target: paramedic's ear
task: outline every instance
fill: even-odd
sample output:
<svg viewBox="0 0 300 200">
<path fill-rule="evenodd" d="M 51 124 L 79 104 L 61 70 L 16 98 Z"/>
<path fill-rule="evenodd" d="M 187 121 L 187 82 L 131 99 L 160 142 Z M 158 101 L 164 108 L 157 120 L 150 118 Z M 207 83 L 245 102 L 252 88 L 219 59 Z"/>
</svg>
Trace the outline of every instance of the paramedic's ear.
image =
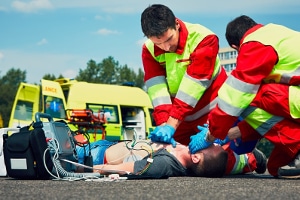
<svg viewBox="0 0 300 200">
<path fill-rule="evenodd" d="M 175 22 L 175 30 L 179 30 L 180 26 L 178 19 L 176 19 Z"/>
<path fill-rule="evenodd" d="M 231 45 L 232 48 L 238 51 L 239 50 L 238 46 L 234 45 Z"/>
</svg>

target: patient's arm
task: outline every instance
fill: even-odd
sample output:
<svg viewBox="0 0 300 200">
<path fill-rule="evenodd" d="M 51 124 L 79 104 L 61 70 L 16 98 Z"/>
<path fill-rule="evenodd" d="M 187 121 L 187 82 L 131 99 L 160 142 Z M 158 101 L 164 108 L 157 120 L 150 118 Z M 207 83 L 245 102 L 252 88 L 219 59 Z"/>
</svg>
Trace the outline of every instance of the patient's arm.
<svg viewBox="0 0 300 200">
<path fill-rule="evenodd" d="M 93 166 L 94 170 L 94 172 L 99 172 L 101 174 L 105 175 L 115 173 L 121 174 L 132 173 L 134 172 L 134 162 L 125 162 L 127 163 L 123 163 L 114 165 L 107 164 L 99 165 L 95 165 Z"/>
</svg>

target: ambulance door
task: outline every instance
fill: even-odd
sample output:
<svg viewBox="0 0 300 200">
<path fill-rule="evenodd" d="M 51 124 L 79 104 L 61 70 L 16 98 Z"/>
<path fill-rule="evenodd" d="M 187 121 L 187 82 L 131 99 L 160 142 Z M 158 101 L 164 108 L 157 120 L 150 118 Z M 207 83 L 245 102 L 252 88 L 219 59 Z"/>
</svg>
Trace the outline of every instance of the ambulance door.
<svg viewBox="0 0 300 200">
<path fill-rule="evenodd" d="M 56 120 L 67 119 L 66 112 L 66 103 L 64 95 L 61 87 L 59 83 L 58 82 L 41 79 L 42 87 L 42 96 L 43 112 L 51 115 L 54 120 Z"/>
<path fill-rule="evenodd" d="M 146 139 L 146 130 L 145 117 L 145 113 L 142 107 L 128 106 L 122 106 L 121 104 L 121 109 L 123 129 L 122 133 L 124 140 L 139 140 Z"/>
<path fill-rule="evenodd" d="M 36 85 L 24 83 L 20 83 L 19 87 L 16 94 L 12 109 L 9 123 L 9 127 L 12 128 L 16 128 L 25 126 L 29 125 L 33 120 L 34 122 L 34 117 L 35 113 L 39 111 L 40 88 L 38 85 Z"/>
</svg>

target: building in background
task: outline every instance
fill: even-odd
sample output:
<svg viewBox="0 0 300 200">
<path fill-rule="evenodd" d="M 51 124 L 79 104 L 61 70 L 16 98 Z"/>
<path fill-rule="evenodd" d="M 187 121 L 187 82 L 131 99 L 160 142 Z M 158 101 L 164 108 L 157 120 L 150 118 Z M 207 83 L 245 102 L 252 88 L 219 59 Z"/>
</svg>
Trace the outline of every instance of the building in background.
<svg viewBox="0 0 300 200">
<path fill-rule="evenodd" d="M 221 64 L 225 69 L 227 73 L 230 73 L 236 66 L 236 62 L 237 54 L 238 54 L 236 50 L 230 47 L 219 48 L 219 53 L 218 53 L 220 60 Z"/>
</svg>

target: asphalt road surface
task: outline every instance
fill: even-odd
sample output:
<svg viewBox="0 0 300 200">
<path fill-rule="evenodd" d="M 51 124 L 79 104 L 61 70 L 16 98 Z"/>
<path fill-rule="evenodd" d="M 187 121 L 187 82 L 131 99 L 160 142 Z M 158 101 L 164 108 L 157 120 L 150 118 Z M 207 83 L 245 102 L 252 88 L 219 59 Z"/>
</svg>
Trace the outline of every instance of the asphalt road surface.
<svg viewBox="0 0 300 200">
<path fill-rule="evenodd" d="M 194 199 L 201 200 L 208 199 L 212 200 L 217 199 L 238 199 L 242 200 L 249 199 L 253 200 L 256 199 L 300 199 L 300 180 L 282 179 L 276 179 L 267 174 L 260 175 L 254 174 L 249 174 L 245 175 L 238 175 L 226 176 L 222 178 L 179 177 L 172 177 L 165 179 L 145 179 L 123 180 L 104 179 L 74 180 L 17 180 L 5 177 L 0 177 L 0 198 L 4 200 L 14 199 L 34 199 L 39 200 L 54 199 L 114 199 L 118 200 L 135 199 L 181 199 L 190 200 Z"/>
</svg>

